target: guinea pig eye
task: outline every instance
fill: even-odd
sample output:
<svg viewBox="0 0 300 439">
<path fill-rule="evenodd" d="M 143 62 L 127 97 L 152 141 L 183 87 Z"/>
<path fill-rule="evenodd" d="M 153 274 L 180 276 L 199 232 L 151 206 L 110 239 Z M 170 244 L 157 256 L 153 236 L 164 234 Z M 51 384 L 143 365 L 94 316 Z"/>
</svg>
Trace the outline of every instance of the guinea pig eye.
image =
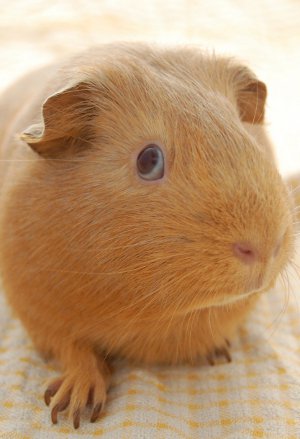
<svg viewBox="0 0 300 439">
<path fill-rule="evenodd" d="M 148 180 L 157 180 L 163 177 L 164 173 L 164 157 L 162 151 L 158 145 L 154 144 L 148 144 L 140 153 L 137 158 L 137 168 L 139 176 L 143 179 Z"/>
</svg>

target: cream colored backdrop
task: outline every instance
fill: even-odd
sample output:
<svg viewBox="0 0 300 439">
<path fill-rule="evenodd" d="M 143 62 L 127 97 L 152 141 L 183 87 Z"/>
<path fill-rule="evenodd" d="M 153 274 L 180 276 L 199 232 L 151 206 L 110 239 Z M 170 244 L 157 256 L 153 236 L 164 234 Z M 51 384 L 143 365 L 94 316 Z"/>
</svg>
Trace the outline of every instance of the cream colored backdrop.
<svg viewBox="0 0 300 439">
<path fill-rule="evenodd" d="M 107 41 L 122 39 L 160 41 L 171 43 L 191 42 L 216 51 L 235 55 L 247 62 L 267 84 L 269 89 L 268 110 L 267 114 L 271 136 L 275 143 L 280 167 L 283 173 L 300 170 L 300 126 L 299 117 L 300 93 L 300 0 L 294 0 L 197 0 L 60 0 L 0 0 L 0 90 L 24 72 L 38 65 L 44 64 L 67 52 L 80 50 L 87 46 Z"/>
</svg>

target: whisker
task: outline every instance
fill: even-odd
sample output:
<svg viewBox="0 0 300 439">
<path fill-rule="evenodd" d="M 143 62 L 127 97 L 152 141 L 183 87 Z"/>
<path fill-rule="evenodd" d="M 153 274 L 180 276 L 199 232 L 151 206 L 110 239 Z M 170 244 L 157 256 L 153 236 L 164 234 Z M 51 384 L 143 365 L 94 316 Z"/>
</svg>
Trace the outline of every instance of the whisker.
<svg viewBox="0 0 300 439">
<path fill-rule="evenodd" d="M 294 194 L 296 191 L 296 194 L 299 190 L 300 192 L 300 185 L 297 186 L 290 189 L 290 194 Z"/>
<path fill-rule="evenodd" d="M 284 295 L 285 299 L 283 305 L 283 306 L 277 315 L 272 321 L 268 328 L 269 329 L 273 328 L 269 335 L 268 339 L 271 339 L 275 332 L 277 331 L 280 324 L 285 313 L 286 313 L 289 301 L 290 289 L 290 284 L 285 282 L 287 282 L 287 278 L 283 276 L 282 272 L 281 274 L 280 272 L 280 278 L 281 278 L 284 285 Z M 284 270 L 285 276 L 286 274 Z"/>
<path fill-rule="evenodd" d="M 80 158 L 73 159 L 53 158 L 49 158 L 45 157 L 41 158 L 38 157 L 34 159 L 0 159 L 0 162 L 34 162 L 39 161 L 58 162 L 62 162 L 81 163 L 90 163 L 94 164 L 97 163 L 101 163 L 101 161 L 99 160 L 88 160 Z"/>
<path fill-rule="evenodd" d="M 293 260 L 291 261 L 289 261 L 289 265 L 294 271 L 300 280 L 300 266 Z"/>
</svg>

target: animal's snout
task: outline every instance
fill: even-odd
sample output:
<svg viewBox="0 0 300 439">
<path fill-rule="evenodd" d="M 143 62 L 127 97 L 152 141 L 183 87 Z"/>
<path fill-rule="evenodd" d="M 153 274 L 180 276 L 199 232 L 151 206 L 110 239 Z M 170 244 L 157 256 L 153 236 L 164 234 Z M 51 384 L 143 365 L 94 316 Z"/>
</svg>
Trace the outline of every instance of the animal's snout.
<svg viewBox="0 0 300 439">
<path fill-rule="evenodd" d="M 248 242 L 237 242 L 233 244 L 233 252 L 236 257 L 242 262 L 246 264 L 252 264 L 263 258 L 263 254 L 252 244 Z M 271 249 L 271 255 L 274 259 L 279 254 L 282 244 L 282 239 Z"/>
<path fill-rule="evenodd" d="M 233 244 L 233 252 L 236 257 L 242 262 L 246 264 L 251 264 L 258 260 L 259 256 L 259 252 L 257 250 L 252 244 L 245 242 L 238 242 Z"/>
</svg>

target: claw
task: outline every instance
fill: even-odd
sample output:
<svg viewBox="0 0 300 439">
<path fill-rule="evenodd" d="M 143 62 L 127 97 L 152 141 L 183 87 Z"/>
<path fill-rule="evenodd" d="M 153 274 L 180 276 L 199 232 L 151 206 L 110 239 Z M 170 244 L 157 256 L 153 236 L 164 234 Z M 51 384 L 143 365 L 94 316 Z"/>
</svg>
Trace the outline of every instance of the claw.
<svg viewBox="0 0 300 439">
<path fill-rule="evenodd" d="M 213 351 L 208 354 L 207 354 L 206 358 L 208 362 L 211 366 L 214 366 L 216 363 L 216 358 L 221 357 L 225 357 L 228 363 L 232 361 L 231 356 L 226 346 L 222 346 L 224 347 L 217 348 Z"/>
<path fill-rule="evenodd" d="M 61 385 L 63 381 L 64 380 L 57 380 L 49 385 L 44 394 L 44 400 L 47 406 L 49 406 L 51 399 L 57 392 Z"/>
<path fill-rule="evenodd" d="M 51 419 L 53 424 L 57 424 L 57 418 L 58 412 L 64 411 L 68 406 L 70 402 L 70 399 L 71 393 L 69 392 L 64 399 L 54 406 L 51 412 Z"/>
<path fill-rule="evenodd" d="M 57 418 L 58 413 L 59 409 L 59 404 L 58 404 L 54 406 L 51 412 L 51 419 L 53 424 L 57 424 L 58 421 Z"/>
<path fill-rule="evenodd" d="M 49 388 L 48 390 L 47 388 L 44 394 L 44 400 L 46 405 L 49 406 L 51 401 L 51 397 L 54 395 L 50 392 Z"/>
<path fill-rule="evenodd" d="M 91 387 L 89 391 L 86 405 L 89 406 L 93 405 L 94 397 L 94 387 Z"/>
<path fill-rule="evenodd" d="M 80 425 L 80 409 L 78 409 L 74 412 L 73 417 L 73 425 L 75 429 L 78 429 Z"/>
<path fill-rule="evenodd" d="M 228 350 L 226 349 L 225 349 L 223 354 L 225 357 L 228 363 L 230 363 L 232 360 L 232 358 Z"/>
<path fill-rule="evenodd" d="M 91 422 L 93 423 L 94 422 L 97 420 L 102 410 L 103 405 L 104 404 L 100 403 L 98 404 L 94 407 L 90 421 Z"/>
<path fill-rule="evenodd" d="M 227 362 L 231 362 L 232 361 L 231 356 L 227 348 L 225 347 L 221 347 L 223 348 L 217 348 L 215 351 L 216 356 L 222 356 L 226 358 Z"/>
<path fill-rule="evenodd" d="M 215 361 L 213 355 L 214 354 L 208 354 L 206 357 L 207 360 L 210 365 L 213 366 L 215 365 Z"/>
</svg>

